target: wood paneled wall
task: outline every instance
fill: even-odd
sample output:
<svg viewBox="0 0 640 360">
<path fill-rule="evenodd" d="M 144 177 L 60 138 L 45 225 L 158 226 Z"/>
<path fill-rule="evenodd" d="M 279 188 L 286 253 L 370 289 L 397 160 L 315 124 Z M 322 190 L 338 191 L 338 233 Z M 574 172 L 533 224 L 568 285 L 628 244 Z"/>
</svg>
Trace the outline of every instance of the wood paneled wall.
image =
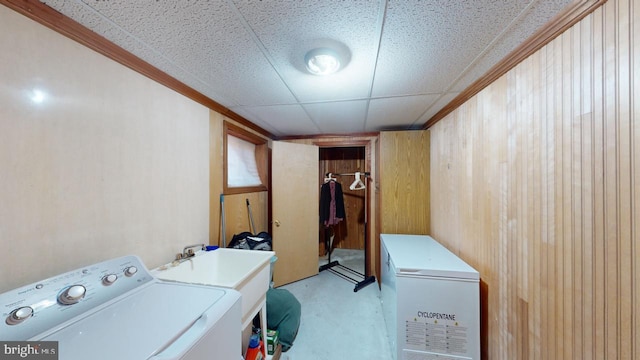
<svg viewBox="0 0 640 360">
<path fill-rule="evenodd" d="M 429 131 L 422 130 L 418 131 L 385 131 L 380 133 L 380 186 L 381 190 L 380 233 L 397 234 L 429 234 L 430 227 L 429 186 L 429 160 Z"/>
<path fill-rule="evenodd" d="M 225 195 L 226 236 L 228 245 L 234 234 L 238 234 L 247 231 L 251 231 L 257 234 L 262 231 L 268 231 L 268 222 L 267 218 L 268 208 L 268 193 L 265 191 L 242 194 Z M 251 222 L 246 200 L 249 200 L 251 207 L 255 229 L 251 230 Z"/>
<path fill-rule="evenodd" d="M 574 26 L 431 128 L 431 190 L 432 236 L 479 270 L 481 275 L 483 359 L 640 359 L 640 251 L 638 230 L 640 203 L 640 93 L 640 2 L 631 0 L 611 0 Z"/>
</svg>

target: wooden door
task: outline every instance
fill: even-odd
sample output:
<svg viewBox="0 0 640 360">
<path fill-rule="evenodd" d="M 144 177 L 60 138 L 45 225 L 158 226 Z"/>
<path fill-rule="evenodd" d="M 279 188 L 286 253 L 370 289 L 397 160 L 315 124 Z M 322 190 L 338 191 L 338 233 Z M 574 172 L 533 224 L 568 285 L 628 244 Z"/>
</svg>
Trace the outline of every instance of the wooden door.
<svg viewBox="0 0 640 360">
<path fill-rule="evenodd" d="M 317 146 L 275 141 L 272 145 L 272 184 L 273 248 L 278 259 L 275 264 L 274 271 L 274 283 L 276 287 L 318 274 L 318 253 L 317 244 L 319 225 L 319 204 L 318 167 L 319 151 Z"/>
</svg>

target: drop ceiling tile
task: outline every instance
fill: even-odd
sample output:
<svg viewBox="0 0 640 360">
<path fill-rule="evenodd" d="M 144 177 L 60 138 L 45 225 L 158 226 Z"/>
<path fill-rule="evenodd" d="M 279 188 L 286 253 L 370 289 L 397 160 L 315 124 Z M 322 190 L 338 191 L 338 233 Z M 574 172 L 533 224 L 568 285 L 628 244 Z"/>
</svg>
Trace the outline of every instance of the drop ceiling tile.
<svg viewBox="0 0 640 360">
<path fill-rule="evenodd" d="M 376 57 L 380 20 L 384 7 L 384 1 L 355 1 L 317 0 L 291 2 L 269 1 L 252 2 L 235 1 L 236 6 L 263 46 L 267 49 L 275 67 L 287 84 L 301 102 L 325 101 L 368 97 Z M 304 58 L 306 52 L 317 47 L 331 47 L 350 60 L 346 67 L 334 75 L 324 78 L 309 74 L 305 69 Z"/>
<path fill-rule="evenodd" d="M 485 74 L 488 70 L 507 56 L 512 51 L 520 45 L 524 39 L 530 38 L 535 32 L 554 18 L 560 12 L 573 2 L 573 0 L 541 1 L 539 0 L 527 9 L 510 27 L 476 62 L 458 80 L 451 89 L 451 91 L 461 91 L 465 89 L 477 79 Z"/>
<path fill-rule="evenodd" d="M 314 121 L 319 127 L 322 133 L 339 133 L 364 132 L 364 121 L 366 113 L 367 103 L 366 99 L 357 101 L 330 102 L 326 103 L 305 104 L 304 107 Z"/>
<path fill-rule="evenodd" d="M 260 108 L 258 107 L 232 107 L 231 110 L 242 117 L 246 119 L 252 119 L 252 123 L 262 128 L 268 132 L 272 134 L 280 136 L 283 135 L 281 131 L 276 128 L 268 121 L 263 120 L 259 118 L 253 110 Z"/>
<path fill-rule="evenodd" d="M 429 106 L 438 99 L 439 95 L 422 95 L 420 96 L 411 96 L 375 99 L 371 100 L 367 118 L 367 131 L 394 130 L 411 128 Z"/>
<path fill-rule="evenodd" d="M 276 105 L 274 106 L 246 106 L 231 109 L 238 113 L 253 114 L 249 118 L 254 119 L 258 122 L 269 124 L 273 134 L 278 136 L 291 135 L 310 135 L 320 133 L 320 129 L 309 117 L 301 105 Z"/>
<path fill-rule="evenodd" d="M 382 97 L 406 94 L 418 94 L 439 93 L 445 91 L 459 75 L 505 27 L 504 22 L 508 23 L 519 14 L 529 1 L 498 1 L 486 0 L 469 2 L 465 1 L 435 0 L 433 1 L 392 1 L 388 3 L 387 16 L 381 42 L 380 53 L 373 92 L 373 97 Z"/>
</svg>

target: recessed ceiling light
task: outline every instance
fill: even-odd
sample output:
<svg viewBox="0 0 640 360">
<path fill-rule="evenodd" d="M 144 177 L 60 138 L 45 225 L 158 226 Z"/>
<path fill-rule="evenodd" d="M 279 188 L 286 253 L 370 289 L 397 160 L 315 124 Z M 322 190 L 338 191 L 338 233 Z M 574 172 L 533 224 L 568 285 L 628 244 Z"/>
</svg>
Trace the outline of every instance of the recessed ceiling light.
<svg viewBox="0 0 640 360">
<path fill-rule="evenodd" d="M 305 56 L 305 62 L 307 70 L 312 74 L 317 75 L 327 75 L 332 74 L 340 70 L 341 64 L 338 54 L 334 51 L 328 48 L 317 48 L 308 52 Z"/>
</svg>

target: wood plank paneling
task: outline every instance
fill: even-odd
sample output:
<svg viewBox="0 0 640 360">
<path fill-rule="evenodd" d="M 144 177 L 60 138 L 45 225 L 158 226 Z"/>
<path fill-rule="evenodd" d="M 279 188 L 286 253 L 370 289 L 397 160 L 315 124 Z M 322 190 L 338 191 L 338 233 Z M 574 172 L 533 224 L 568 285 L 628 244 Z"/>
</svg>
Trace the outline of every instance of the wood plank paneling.
<svg viewBox="0 0 640 360">
<path fill-rule="evenodd" d="M 380 208 L 381 228 L 381 233 L 416 234 L 429 234 L 429 135 L 428 131 L 386 131 L 380 133 L 380 172 L 381 204 Z"/>
<path fill-rule="evenodd" d="M 268 192 L 254 192 L 250 193 L 225 195 L 225 200 L 226 232 L 227 246 L 235 233 L 236 235 L 242 232 L 249 231 L 256 234 L 262 231 L 268 231 L 267 208 Z M 251 230 L 251 222 L 246 200 L 249 200 L 251 207 L 255 229 Z"/>
<path fill-rule="evenodd" d="M 634 0 L 610 0 L 440 121 L 431 127 L 431 232 L 434 237 L 480 271 L 483 285 L 482 303 L 487 315 L 483 322 L 483 359 L 640 359 L 640 318 L 640 252 L 637 233 L 640 175 L 638 144 L 640 137 L 637 89 L 640 85 L 640 42 L 637 35 L 640 12 Z"/>
</svg>

